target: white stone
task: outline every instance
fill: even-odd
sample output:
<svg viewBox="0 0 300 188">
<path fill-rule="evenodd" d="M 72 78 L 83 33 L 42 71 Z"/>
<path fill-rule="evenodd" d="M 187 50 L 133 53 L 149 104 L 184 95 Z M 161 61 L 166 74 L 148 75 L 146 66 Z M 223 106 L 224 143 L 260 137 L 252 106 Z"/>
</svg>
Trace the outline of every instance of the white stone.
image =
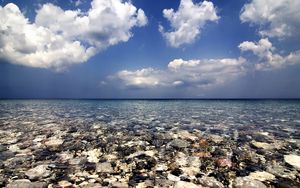
<svg viewBox="0 0 300 188">
<path fill-rule="evenodd" d="M 51 138 L 47 141 L 45 143 L 46 146 L 54 149 L 58 147 L 63 144 L 64 141 L 62 139 L 53 137 Z"/>
<path fill-rule="evenodd" d="M 233 183 L 232 187 L 235 188 L 267 188 L 266 185 L 265 185 L 261 182 L 257 180 L 252 179 L 248 177 L 237 177 L 233 182 Z"/>
<path fill-rule="evenodd" d="M 113 173 L 114 171 L 110 163 L 109 162 L 105 162 L 103 163 L 98 163 L 96 167 L 96 171 L 102 173 Z"/>
<path fill-rule="evenodd" d="M 180 181 L 180 177 L 170 174 L 169 173 L 167 177 L 169 181 L 170 180 L 175 182 Z"/>
<path fill-rule="evenodd" d="M 194 183 L 182 181 L 179 181 L 175 183 L 174 188 L 201 188 L 204 186 L 194 184 Z"/>
<path fill-rule="evenodd" d="M 89 157 L 87 157 L 88 162 L 98 163 L 99 162 L 99 158 L 101 155 L 101 151 L 98 149 L 92 149 L 94 150 L 90 150 L 86 152 L 82 152 Z"/>
<path fill-rule="evenodd" d="M 247 176 L 253 179 L 259 180 L 259 181 L 274 180 L 275 178 L 276 177 L 272 174 L 264 171 L 255 171 L 257 172 L 253 172 L 249 174 L 251 175 Z"/>
<path fill-rule="evenodd" d="M 26 172 L 25 173 L 26 177 L 27 175 L 29 179 L 33 180 L 40 179 L 50 176 L 51 172 L 51 171 L 47 169 L 47 165 L 38 165 L 40 166 L 36 166 L 36 167 L 31 169 Z"/>
<path fill-rule="evenodd" d="M 69 182 L 65 180 L 61 180 L 63 181 L 58 182 L 59 186 L 63 188 L 67 188 L 72 187 L 72 183 Z"/>
<path fill-rule="evenodd" d="M 267 150 L 270 150 L 274 148 L 275 147 L 271 144 L 263 142 L 259 142 L 253 141 L 251 143 L 254 147 Z"/>
<path fill-rule="evenodd" d="M 284 158 L 285 162 L 291 165 L 297 169 L 300 170 L 300 156 L 292 154 L 288 155 L 285 155 Z"/>
</svg>

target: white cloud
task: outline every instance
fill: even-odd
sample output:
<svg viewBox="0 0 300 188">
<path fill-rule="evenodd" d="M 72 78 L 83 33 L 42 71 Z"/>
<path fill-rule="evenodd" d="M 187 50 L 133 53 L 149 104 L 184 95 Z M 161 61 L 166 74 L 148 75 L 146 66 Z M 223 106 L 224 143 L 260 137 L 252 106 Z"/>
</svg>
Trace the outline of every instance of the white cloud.
<svg viewBox="0 0 300 188">
<path fill-rule="evenodd" d="M 276 51 L 275 47 L 273 47 L 272 43 L 267 39 L 269 38 L 263 38 L 265 39 L 261 39 L 257 42 L 251 42 L 247 41 L 243 42 L 239 45 L 239 48 L 243 51 L 250 51 L 255 55 L 258 57 L 258 61 L 255 65 L 256 69 L 259 70 L 267 70 L 285 67 L 285 66 L 294 64 L 299 63 L 300 63 L 300 51 L 291 52 L 291 53 L 285 56 L 283 56 L 275 52 Z"/>
<path fill-rule="evenodd" d="M 245 73 L 245 70 L 243 66 L 246 60 L 242 58 L 236 59 L 215 59 L 193 60 L 188 60 L 176 59 L 172 61 L 168 64 L 168 68 L 164 70 L 160 70 L 149 68 L 134 71 L 124 70 L 119 72 L 114 75 L 109 77 L 109 81 L 131 88 L 144 88 L 167 87 L 178 87 L 183 86 L 192 87 L 207 88 L 222 84 L 231 80 Z"/>
<path fill-rule="evenodd" d="M 126 88 L 127 87 L 132 87 L 141 88 L 154 87 L 162 84 L 161 75 L 163 74 L 161 71 L 153 69 L 154 68 L 147 68 L 139 70 L 133 71 L 124 70 L 119 72 L 114 76 L 110 78 L 114 79 L 116 78 L 122 81 Z"/>
<path fill-rule="evenodd" d="M 159 24 L 159 30 L 167 41 L 171 47 L 178 47 L 184 44 L 188 44 L 192 43 L 199 37 L 204 26 L 208 21 L 216 21 L 220 18 L 217 16 L 216 9 L 212 2 L 206 1 L 194 4 L 192 0 L 181 0 L 178 10 L 176 12 L 172 9 L 164 9 L 163 12 L 164 17 L 170 22 L 171 26 L 171 31 L 165 31 L 164 27 Z"/>
<path fill-rule="evenodd" d="M 243 6 L 241 13 L 240 18 L 242 22 L 248 22 L 252 24 L 260 25 L 260 30 L 259 32 L 262 36 L 275 37 L 299 36 L 300 32 L 300 1 L 296 0 L 251 0 L 251 2 Z"/>
<path fill-rule="evenodd" d="M 15 4 L 10 3 L 3 7 L 0 6 L 0 58 L 4 58 L 13 63 L 19 64 L 32 67 L 49 68 L 53 68 L 57 70 L 61 70 L 72 64 L 81 63 L 86 61 L 100 50 L 119 43 L 128 41 L 132 36 L 131 29 L 134 27 L 144 26 L 147 22 L 147 18 L 142 10 L 138 9 L 129 2 L 124 2 L 121 0 L 92 0 L 91 7 L 86 13 L 79 10 L 64 10 L 52 4 L 45 4 L 39 9 L 34 22 L 32 23 L 24 16 Z"/>
</svg>

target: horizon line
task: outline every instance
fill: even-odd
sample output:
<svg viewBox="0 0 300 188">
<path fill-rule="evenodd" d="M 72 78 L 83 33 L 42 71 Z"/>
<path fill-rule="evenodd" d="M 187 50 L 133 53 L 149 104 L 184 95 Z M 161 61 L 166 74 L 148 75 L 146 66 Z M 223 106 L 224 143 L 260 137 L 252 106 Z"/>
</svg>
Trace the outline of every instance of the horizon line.
<svg viewBox="0 0 300 188">
<path fill-rule="evenodd" d="M 167 97 L 165 99 L 164 97 L 160 98 L 125 98 L 127 97 L 121 98 L 83 98 L 77 97 L 79 98 L 65 97 L 31 97 L 18 97 L 14 98 L 6 97 L 1 98 L 0 96 L 0 100 L 300 100 L 300 97 L 296 97 L 291 98 L 285 97 L 280 97 L 276 98 L 272 97 L 268 98 L 269 97 L 256 97 L 258 98 L 252 97 L 254 98 L 247 97 L 233 98 L 229 97 L 219 98 L 186 98 L 182 97 L 176 98 Z"/>
</svg>

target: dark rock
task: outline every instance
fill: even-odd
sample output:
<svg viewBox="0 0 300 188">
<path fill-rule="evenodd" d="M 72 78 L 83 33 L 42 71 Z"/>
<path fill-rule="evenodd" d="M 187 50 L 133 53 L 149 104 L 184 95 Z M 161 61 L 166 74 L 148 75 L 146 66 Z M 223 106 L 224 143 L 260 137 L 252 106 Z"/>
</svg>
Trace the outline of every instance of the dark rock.
<svg viewBox="0 0 300 188">
<path fill-rule="evenodd" d="M 171 175 L 172 174 L 176 176 L 180 176 L 183 172 L 181 169 L 177 168 L 175 168 L 175 169 L 171 171 Z"/>
<path fill-rule="evenodd" d="M 86 162 L 83 167 L 85 169 L 83 170 L 90 171 L 95 171 L 96 168 L 96 164 L 95 163 L 87 162 Z"/>
</svg>

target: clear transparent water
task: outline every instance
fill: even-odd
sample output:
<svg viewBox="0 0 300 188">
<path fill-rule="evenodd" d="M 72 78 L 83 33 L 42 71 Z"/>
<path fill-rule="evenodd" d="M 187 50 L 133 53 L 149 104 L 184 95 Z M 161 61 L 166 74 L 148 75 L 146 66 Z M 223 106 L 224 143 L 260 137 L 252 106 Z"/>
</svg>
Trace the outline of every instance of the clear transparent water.
<svg viewBox="0 0 300 188">
<path fill-rule="evenodd" d="M 56 123 L 57 126 L 70 124 L 87 127 L 100 122 L 105 123 L 109 126 L 124 126 L 131 128 L 138 124 L 146 126 L 154 131 L 156 127 L 168 128 L 177 127 L 185 129 L 198 129 L 204 131 L 217 131 L 214 129 L 219 129 L 217 133 L 230 135 L 234 129 L 249 129 L 255 131 L 268 131 L 286 133 L 288 134 L 275 134 L 279 136 L 288 136 L 294 138 L 300 138 L 300 100 L 0 100 L 0 124 L 3 129 L 18 126 L 20 129 L 29 124 L 38 126 L 42 126 L 51 123 Z"/>
</svg>

